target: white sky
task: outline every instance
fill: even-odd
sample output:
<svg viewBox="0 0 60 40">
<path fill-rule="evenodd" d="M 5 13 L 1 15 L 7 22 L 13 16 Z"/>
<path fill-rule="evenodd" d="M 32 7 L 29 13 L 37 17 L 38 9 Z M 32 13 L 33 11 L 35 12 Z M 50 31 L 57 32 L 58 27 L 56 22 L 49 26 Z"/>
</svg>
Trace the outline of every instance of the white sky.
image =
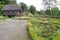
<svg viewBox="0 0 60 40">
<path fill-rule="evenodd" d="M 40 10 L 44 8 L 42 2 L 42 0 L 17 0 L 17 3 L 23 2 L 28 5 L 28 6 L 33 5 L 35 6 L 37 10 Z M 58 0 L 59 1 L 60 3 L 60 0 Z M 59 5 L 59 7 L 60 7 L 60 6 Z"/>
</svg>

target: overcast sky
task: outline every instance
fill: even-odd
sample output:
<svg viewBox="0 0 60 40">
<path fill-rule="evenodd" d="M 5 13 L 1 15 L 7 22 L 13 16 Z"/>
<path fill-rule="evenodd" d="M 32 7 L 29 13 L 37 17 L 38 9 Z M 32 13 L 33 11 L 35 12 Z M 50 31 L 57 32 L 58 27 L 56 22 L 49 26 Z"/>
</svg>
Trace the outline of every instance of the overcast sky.
<svg viewBox="0 0 60 40">
<path fill-rule="evenodd" d="M 37 10 L 40 10 L 44 8 L 42 2 L 42 0 L 17 0 L 17 3 L 23 2 L 28 5 L 28 6 L 33 5 L 35 6 Z M 59 1 L 60 3 L 60 0 L 58 0 Z M 60 7 L 60 6 L 59 5 L 59 7 Z"/>
</svg>

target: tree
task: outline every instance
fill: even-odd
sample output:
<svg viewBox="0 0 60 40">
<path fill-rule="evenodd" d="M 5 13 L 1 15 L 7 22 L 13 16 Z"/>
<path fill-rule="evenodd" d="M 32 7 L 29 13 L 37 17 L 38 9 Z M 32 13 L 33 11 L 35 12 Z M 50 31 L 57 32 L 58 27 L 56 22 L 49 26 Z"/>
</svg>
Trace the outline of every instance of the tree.
<svg viewBox="0 0 60 40">
<path fill-rule="evenodd" d="M 45 15 L 45 10 L 40 10 L 40 13 L 43 15 Z"/>
<path fill-rule="evenodd" d="M 20 4 L 22 8 L 23 13 L 24 12 L 28 11 L 28 6 L 26 4 L 22 2 L 21 4 L 20 2 Z"/>
<path fill-rule="evenodd" d="M 51 8 L 56 6 L 57 2 L 57 0 L 43 0 L 43 4 L 44 4 L 46 10 L 45 14 L 47 14 L 51 16 Z"/>
<path fill-rule="evenodd" d="M 51 7 L 51 14 L 52 16 L 56 16 L 60 15 L 59 10 L 57 7 L 53 7 L 52 9 Z"/>
<path fill-rule="evenodd" d="M 16 4 L 16 0 L 0 0 L 0 4 L 5 4 L 3 5 L 10 4 Z"/>
<path fill-rule="evenodd" d="M 16 4 L 16 0 L 9 0 L 9 4 Z"/>
<path fill-rule="evenodd" d="M 43 3 L 45 7 L 45 9 L 49 9 L 49 11 L 52 7 L 56 6 L 57 2 L 57 0 L 43 0 Z"/>
<path fill-rule="evenodd" d="M 40 11 L 35 11 L 39 14 L 41 14 Z"/>
<path fill-rule="evenodd" d="M 0 4 L 8 4 L 10 2 L 7 0 L 0 0 Z"/>
<path fill-rule="evenodd" d="M 47 9 L 46 11 L 45 9 L 45 14 L 51 16 L 51 10 Z"/>
<path fill-rule="evenodd" d="M 2 9 L 3 5 L 0 4 L 0 15 L 2 15 Z"/>
<path fill-rule="evenodd" d="M 35 14 L 36 12 L 36 8 L 32 5 L 30 5 L 29 9 L 32 14 Z"/>
</svg>

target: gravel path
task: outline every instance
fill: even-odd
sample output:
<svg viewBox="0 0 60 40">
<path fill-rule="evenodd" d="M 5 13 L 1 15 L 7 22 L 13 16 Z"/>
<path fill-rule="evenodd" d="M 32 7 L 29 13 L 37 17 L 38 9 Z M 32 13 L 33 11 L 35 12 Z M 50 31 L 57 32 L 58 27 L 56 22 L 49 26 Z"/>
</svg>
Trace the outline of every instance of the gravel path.
<svg viewBox="0 0 60 40">
<path fill-rule="evenodd" d="M 27 29 L 26 31 L 27 27 L 27 20 L 15 20 L 9 19 L 5 22 L 0 22 L 0 40 L 31 40 L 28 38 Z"/>
</svg>

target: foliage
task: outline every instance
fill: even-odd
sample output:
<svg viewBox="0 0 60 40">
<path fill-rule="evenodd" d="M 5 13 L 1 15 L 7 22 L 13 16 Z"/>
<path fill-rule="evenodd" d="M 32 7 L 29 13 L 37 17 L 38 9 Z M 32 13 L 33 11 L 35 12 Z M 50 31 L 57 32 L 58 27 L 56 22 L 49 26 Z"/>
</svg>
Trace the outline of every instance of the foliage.
<svg viewBox="0 0 60 40">
<path fill-rule="evenodd" d="M 33 18 L 27 16 L 23 16 L 21 17 L 13 17 L 13 19 L 20 20 L 29 20 Z"/>
<path fill-rule="evenodd" d="M 60 40 L 60 35 L 58 35 L 52 40 Z"/>
<path fill-rule="evenodd" d="M 45 14 L 48 15 L 52 16 L 51 15 L 51 10 L 47 9 L 46 11 L 45 9 Z"/>
<path fill-rule="evenodd" d="M 7 21 L 5 20 L 9 18 L 6 16 L 0 16 L 0 22 L 2 22 Z"/>
<path fill-rule="evenodd" d="M 32 5 L 30 5 L 29 10 L 32 14 L 35 14 L 36 12 L 36 8 Z"/>
<path fill-rule="evenodd" d="M 28 16 L 29 17 L 33 17 L 34 15 L 32 13 L 28 13 L 27 17 Z"/>
<path fill-rule="evenodd" d="M 22 2 L 20 4 L 22 8 L 23 13 L 24 12 L 28 11 L 28 8 L 26 4 Z"/>
<path fill-rule="evenodd" d="M 11 3 L 16 4 L 16 0 L 0 0 L 0 4 L 5 4 L 3 5 L 9 4 L 13 4 Z"/>
<path fill-rule="evenodd" d="M 30 35 L 33 40 L 59 40 L 59 39 L 60 35 L 59 37 L 60 33 L 60 25 L 59 27 L 60 24 L 59 23 L 60 21 L 56 19 L 50 18 L 54 20 L 50 20 L 48 17 L 45 21 L 44 17 L 43 20 L 41 19 L 42 20 L 34 19 L 29 20 L 28 25 L 28 31 Z M 52 21 L 55 20 L 56 22 L 56 23 Z"/>
<path fill-rule="evenodd" d="M 0 15 L 2 15 L 2 9 L 3 5 L 0 5 Z"/>
<path fill-rule="evenodd" d="M 46 16 L 47 15 L 51 16 L 52 17 L 60 17 L 60 11 L 58 7 L 52 7 L 51 10 L 47 9 L 48 10 L 40 10 L 40 15 Z"/>
<path fill-rule="evenodd" d="M 51 7 L 51 15 L 55 16 L 59 16 L 60 14 L 59 13 L 59 9 L 57 7 L 53 7 L 52 9 Z"/>
<path fill-rule="evenodd" d="M 50 10 L 52 7 L 56 6 L 57 2 L 57 0 L 43 0 L 43 5 L 44 3 L 45 8 Z"/>
<path fill-rule="evenodd" d="M 40 13 L 43 15 L 45 15 L 45 10 L 40 10 Z"/>
<path fill-rule="evenodd" d="M 46 11 L 45 9 L 45 14 L 51 16 L 55 16 L 53 17 L 57 16 L 56 17 L 58 16 L 59 18 L 60 12 L 59 10 L 56 6 L 57 2 L 58 4 L 57 0 L 43 0 L 43 4 L 44 4 Z"/>
</svg>

